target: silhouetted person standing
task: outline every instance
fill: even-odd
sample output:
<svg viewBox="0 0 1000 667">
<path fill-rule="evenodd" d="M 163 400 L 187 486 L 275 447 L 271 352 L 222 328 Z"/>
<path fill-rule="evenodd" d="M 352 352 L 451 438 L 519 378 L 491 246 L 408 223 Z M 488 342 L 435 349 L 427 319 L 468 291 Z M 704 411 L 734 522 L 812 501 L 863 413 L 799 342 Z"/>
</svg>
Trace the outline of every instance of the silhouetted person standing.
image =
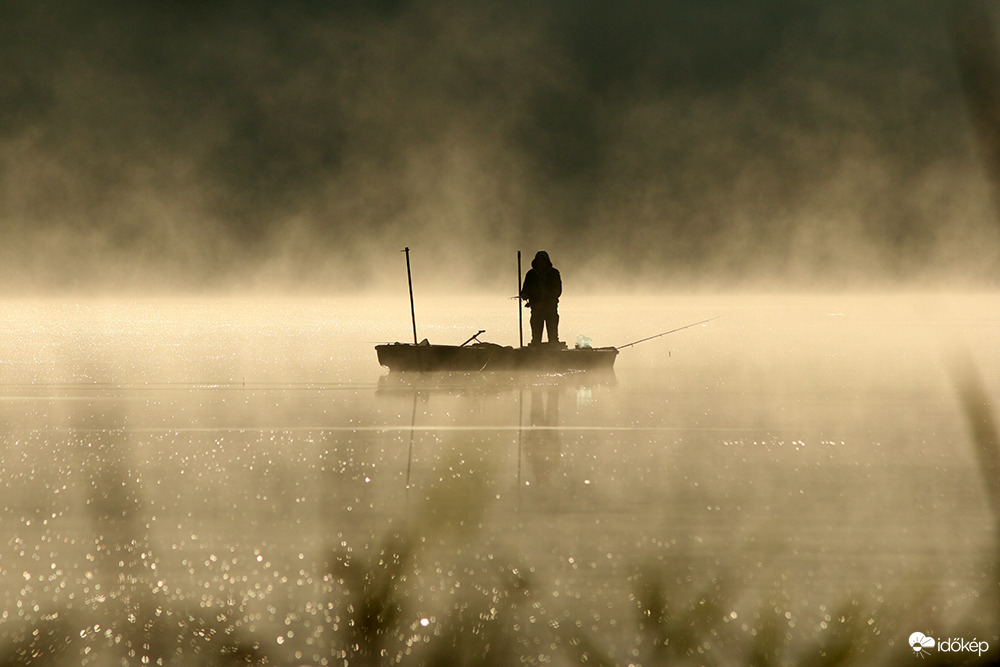
<svg viewBox="0 0 1000 667">
<path fill-rule="evenodd" d="M 531 263 L 532 268 L 526 273 L 519 298 L 526 300 L 528 306 L 531 310 L 530 323 L 532 334 L 531 345 L 541 344 L 543 326 L 546 329 L 549 343 L 558 343 L 558 302 L 562 289 L 560 272 L 552 265 L 547 252 L 539 250 Z"/>
</svg>

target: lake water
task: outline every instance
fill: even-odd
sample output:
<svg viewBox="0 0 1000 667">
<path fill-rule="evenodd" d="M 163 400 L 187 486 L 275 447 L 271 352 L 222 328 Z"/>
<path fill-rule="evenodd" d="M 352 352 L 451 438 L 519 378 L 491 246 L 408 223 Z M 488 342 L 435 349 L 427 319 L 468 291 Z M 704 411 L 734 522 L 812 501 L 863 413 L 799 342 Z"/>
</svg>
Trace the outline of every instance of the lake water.
<svg viewBox="0 0 1000 667">
<path fill-rule="evenodd" d="M 989 473 L 958 390 L 962 362 L 975 369 L 984 398 L 1000 398 L 1000 295 L 907 294 L 856 296 L 715 295 L 563 299 L 561 332 L 571 344 L 582 333 L 599 346 L 625 343 L 714 316 L 711 322 L 622 350 L 614 374 L 396 376 L 377 366 L 374 343 L 411 339 L 408 302 L 403 298 L 246 298 L 14 300 L 0 304 L 0 518 L 0 664 L 484 664 L 820 664 L 887 664 L 914 660 L 909 634 L 984 640 L 1000 657 L 997 519 Z M 436 343 L 459 344 L 481 328 L 483 341 L 517 344 L 516 306 L 503 296 L 429 297 L 417 301 L 418 334 Z"/>
</svg>

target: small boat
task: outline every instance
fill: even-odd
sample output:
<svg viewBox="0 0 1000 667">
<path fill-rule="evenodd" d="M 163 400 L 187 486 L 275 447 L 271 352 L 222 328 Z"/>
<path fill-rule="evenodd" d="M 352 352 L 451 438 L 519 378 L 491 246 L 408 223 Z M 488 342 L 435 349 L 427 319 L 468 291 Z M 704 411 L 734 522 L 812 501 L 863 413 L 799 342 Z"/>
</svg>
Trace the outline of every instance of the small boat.
<svg viewBox="0 0 1000 667">
<path fill-rule="evenodd" d="M 433 345 L 424 341 L 420 344 L 396 343 L 377 345 L 376 350 L 379 363 L 393 371 L 414 372 L 438 372 L 527 371 L 564 373 L 577 371 L 612 370 L 619 349 L 612 347 L 580 347 L 568 348 L 565 343 L 533 345 L 517 347 L 505 346 L 478 341 L 467 345 Z"/>
<path fill-rule="evenodd" d="M 524 345 L 514 347 L 479 341 L 478 336 L 485 332 L 481 330 L 460 345 L 431 344 L 425 339 L 418 343 L 416 321 L 414 313 L 412 279 L 410 271 L 409 248 L 405 249 L 414 343 L 390 343 L 375 345 L 378 362 L 392 371 L 407 372 L 455 372 L 520 371 L 561 373 L 585 371 L 611 371 L 618 353 L 615 347 L 591 347 L 588 339 L 569 349 L 564 342 Z M 518 295 L 521 287 L 520 251 L 518 252 Z M 518 298 L 519 328 L 522 330 L 520 298 Z"/>
<path fill-rule="evenodd" d="M 620 350 L 651 340 L 713 321 L 715 317 L 682 326 L 616 347 L 591 347 L 589 339 L 580 336 L 576 345 L 570 349 L 564 342 L 523 345 L 523 336 L 519 347 L 505 346 L 479 340 L 478 336 L 485 332 L 481 330 L 460 345 L 431 344 L 425 339 L 418 343 L 409 255 L 409 248 L 404 248 L 410 297 L 410 304 L 414 343 L 390 343 L 375 345 L 378 362 L 392 371 L 407 372 L 447 372 L 474 373 L 486 371 L 503 371 L 557 373 L 571 373 L 585 371 L 611 372 Z M 521 251 L 517 253 L 518 265 L 518 296 L 521 291 Z M 519 296 L 518 301 L 519 334 L 523 331 L 522 312 Z"/>
</svg>

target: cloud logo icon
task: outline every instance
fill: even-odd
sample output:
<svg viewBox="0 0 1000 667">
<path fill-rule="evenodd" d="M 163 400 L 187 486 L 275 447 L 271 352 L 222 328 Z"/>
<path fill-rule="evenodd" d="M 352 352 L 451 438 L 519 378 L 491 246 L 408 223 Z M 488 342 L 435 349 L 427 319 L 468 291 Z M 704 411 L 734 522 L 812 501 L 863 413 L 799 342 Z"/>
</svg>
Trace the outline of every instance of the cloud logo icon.
<svg viewBox="0 0 1000 667">
<path fill-rule="evenodd" d="M 909 638 L 909 644 L 910 646 L 916 654 L 923 656 L 923 654 L 934 648 L 936 643 L 934 639 L 925 635 L 920 632 L 913 632 Z"/>
</svg>

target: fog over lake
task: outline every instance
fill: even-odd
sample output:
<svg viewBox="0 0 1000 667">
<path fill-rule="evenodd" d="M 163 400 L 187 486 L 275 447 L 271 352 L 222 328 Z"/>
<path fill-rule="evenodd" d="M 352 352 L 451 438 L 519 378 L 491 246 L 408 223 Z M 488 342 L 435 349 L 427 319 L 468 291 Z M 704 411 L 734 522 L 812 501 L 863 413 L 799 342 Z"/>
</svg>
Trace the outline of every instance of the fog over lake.
<svg viewBox="0 0 1000 667">
<path fill-rule="evenodd" d="M 743 664 L 761 651 L 773 665 L 806 662 L 836 648 L 851 665 L 914 660 L 906 638 L 918 628 L 930 636 L 976 637 L 997 646 L 996 519 L 958 387 L 960 354 L 978 370 L 985 393 L 1000 396 L 996 296 L 929 293 L 861 296 L 646 296 L 564 300 L 564 337 L 617 345 L 712 316 L 719 320 L 621 350 L 614 374 L 390 374 L 375 361 L 373 343 L 410 336 L 408 303 L 402 298 L 10 300 L 2 306 L 2 508 L 9 535 L 0 549 L 3 656 L 16 662 L 36 651 L 42 664 L 187 664 L 198 654 L 218 665 L 244 661 L 280 664 L 432 663 L 434 659 L 569 664 L 587 660 Z M 434 342 L 457 344 L 482 327 L 484 340 L 517 344 L 516 310 L 505 294 L 417 299 L 419 333 Z"/>
<path fill-rule="evenodd" d="M 551 0 L 470 4 L 453 0 L 393 0 L 249 5 L 221 0 L 191 3 L 142 0 L 97 7 L 82 0 L 57 0 L 44 6 L 16 0 L 0 13 L 0 285 L 9 293 L 65 291 L 338 290 L 395 286 L 391 253 L 410 245 L 424 282 L 496 291 L 508 283 L 505 268 L 515 250 L 549 249 L 556 265 L 574 271 L 576 285 L 601 288 L 854 289 L 996 285 L 1000 243 L 995 194 L 1000 152 L 995 140 L 998 81 L 995 7 L 980 0 L 851 0 L 846 2 L 633 0 L 612 5 Z"/>
<path fill-rule="evenodd" d="M 987 0 L 701 0 L 566 1 L 342 0 L 331 2 L 8 0 L 0 4 L 0 453 L 0 665 L 848 665 L 994 663 L 1000 650 L 1000 346 L 1000 7 Z M 557 372 L 393 373 L 379 365 L 375 345 L 395 342 L 458 346 L 475 335 L 500 346 L 520 346 L 517 296 L 532 258 L 544 249 L 561 275 L 560 336 L 571 349 L 477 347 L 499 365 L 538 358 L 615 361 L 613 372 Z M 528 282 L 534 312 L 553 322 L 552 273 Z M 394 346 L 402 357 L 442 348 Z"/>
</svg>

